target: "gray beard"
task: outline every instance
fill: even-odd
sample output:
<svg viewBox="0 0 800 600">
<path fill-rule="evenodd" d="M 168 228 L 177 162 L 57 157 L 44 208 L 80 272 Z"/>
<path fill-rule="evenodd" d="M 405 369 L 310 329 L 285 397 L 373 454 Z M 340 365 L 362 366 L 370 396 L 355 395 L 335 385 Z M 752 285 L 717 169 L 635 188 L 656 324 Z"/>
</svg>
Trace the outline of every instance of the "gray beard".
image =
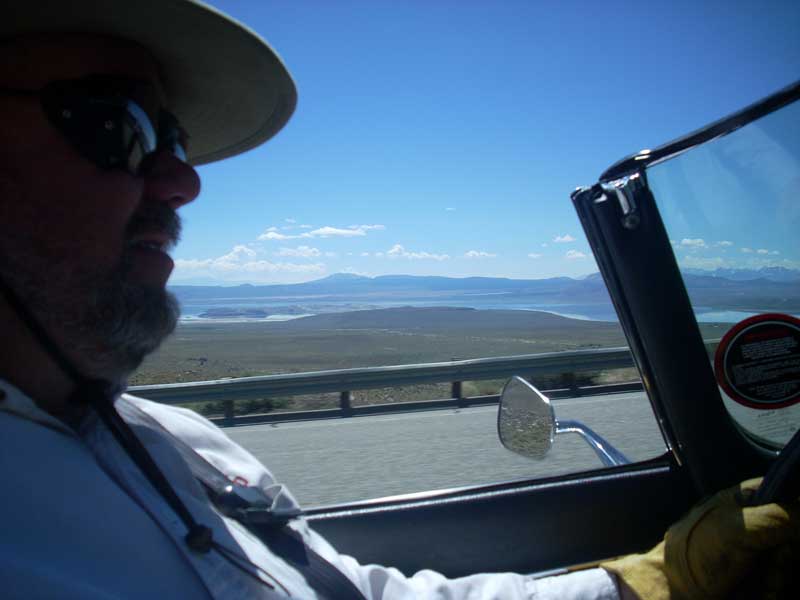
<svg viewBox="0 0 800 600">
<path fill-rule="evenodd" d="M 65 278 L 64 271 L 51 263 L 50 268 L 32 269 L 30 262 L 20 264 L 17 256 L 13 262 L 26 269 L 21 274 L 16 268 L 2 274 L 5 279 L 62 352 L 83 375 L 117 381 L 125 378 L 139 366 L 146 355 L 154 351 L 175 328 L 179 314 L 179 305 L 174 296 L 163 288 L 130 283 L 127 277 L 129 261 L 124 258 L 111 274 L 87 273 L 74 274 Z"/>
<path fill-rule="evenodd" d="M 174 331 L 179 315 L 179 306 L 175 297 L 163 288 L 130 284 L 125 277 L 124 267 L 113 274 L 104 285 L 92 294 L 80 326 L 81 330 L 94 331 L 97 338 L 103 342 L 101 362 L 116 366 L 128 374 L 137 368 L 146 356 L 158 348 L 162 341 Z"/>
<path fill-rule="evenodd" d="M 132 256 L 125 250 L 114 267 L 100 269 L 94 264 L 79 264 L 71 254 L 70 241 L 62 236 L 51 241 L 41 229 L 37 213 L 25 210 L 27 197 L 25 185 L 18 185 L 14 172 L 6 173 L 0 164 L 0 199 L 7 197 L 15 200 L 4 207 L 0 202 L 0 216 L 6 212 L 13 216 L 0 222 L 0 275 L 66 358 L 85 376 L 119 382 L 125 379 L 139 366 L 146 355 L 154 351 L 175 328 L 179 314 L 178 301 L 161 286 L 138 285 L 130 280 Z M 126 226 L 124 242 L 135 239 L 137 235 L 151 231 L 165 232 L 174 243 L 179 239 L 181 225 L 176 212 L 163 202 L 143 201 Z"/>
</svg>

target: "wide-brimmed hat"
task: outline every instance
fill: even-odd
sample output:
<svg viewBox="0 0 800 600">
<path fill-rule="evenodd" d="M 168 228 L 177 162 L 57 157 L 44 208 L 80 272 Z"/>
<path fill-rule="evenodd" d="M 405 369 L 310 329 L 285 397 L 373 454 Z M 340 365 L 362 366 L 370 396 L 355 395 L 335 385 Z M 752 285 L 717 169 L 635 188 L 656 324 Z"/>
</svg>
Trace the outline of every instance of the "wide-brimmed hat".
<svg viewBox="0 0 800 600">
<path fill-rule="evenodd" d="M 25 0 L 17 2 L 6 2 L 0 22 L 0 39 L 27 33 L 68 32 L 105 34 L 134 41 L 148 49 L 160 63 L 170 108 L 190 135 L 189 160 L 194 165 L 215 161 L 241 153 L 262 143 L 277 133 L 289 119 L 295 107 L 297 98 L 295 85 L 280 58 L 264 40 L 251 30 L 220 12 L 195 0 Z"/>
</svg>

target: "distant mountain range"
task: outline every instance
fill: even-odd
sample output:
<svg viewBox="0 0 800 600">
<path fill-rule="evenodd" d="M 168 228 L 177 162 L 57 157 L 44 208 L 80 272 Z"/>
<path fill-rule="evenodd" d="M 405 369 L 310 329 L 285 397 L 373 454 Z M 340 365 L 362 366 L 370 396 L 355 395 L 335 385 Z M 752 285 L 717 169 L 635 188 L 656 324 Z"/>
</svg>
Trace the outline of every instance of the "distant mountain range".
<svg viewBox="0 0 800 600">
<path fill-rule="evenodd" d="M 578 280 L 566 277 L 532 280 L 480 277 L 456 278 L 433 276 L 389 275 L 370 277 L 348 274 L 335 274 L 318 280 L 295 284 L 220 286 L 170 286 L 180 299 L 188 300 L 233 298 L 296 299 L 312 297 L 363 300 L 380 297 L 405 298 L 437 298 L 475 294 L 512 294 L 524 296 L 542 296 L 545 302 L 551 302 L 554 298 L 569 302 L 574 297 L 580 297 L 587 301 L 608 302 L 608 297 L 599 274 Z"/>
<path fill-rule="evenodd" d="M 779 282 L 795 282 L 800 281 L 800 270 L 784 268 L 785 267 L 764 267 L 759 269 L 746 269 L 718 268 L 714 270 L 690 269 L 684 269 L 682 273 L 700 276 L 707 276 L 723 278 L 736 281 L 744 281 L 762 279 Z"/>
<path fill-rule="evenodd" d="M 461 302 L 471 297 L 496 295 L 504 300 L 543 304 L 611 304 L 602 277 L 596 273 L 581 279 L 562 277 L 532 280 L 483 277 L 454 278 L 434 276 L 391 275 L 368 277 L 350 274 L 337 274 L 317 280 L 298 284 L 220 286 L 171 286 L 171 290 L 184 302 L 210 301 L 218 306 L 228 299 L 233 303 L 244 300 L 286 301 L 307 303 L 330 300 L 366 303 L 379 300 L 414 301 L 457 299 Z M 684 277 L 693 305 L 720 309 L 738 309 L 800 311 L 800 271 L 782 268 L 766 268 L 757 270 L 719 269 L 714 271 L 684 270 Z"/>
</svg>

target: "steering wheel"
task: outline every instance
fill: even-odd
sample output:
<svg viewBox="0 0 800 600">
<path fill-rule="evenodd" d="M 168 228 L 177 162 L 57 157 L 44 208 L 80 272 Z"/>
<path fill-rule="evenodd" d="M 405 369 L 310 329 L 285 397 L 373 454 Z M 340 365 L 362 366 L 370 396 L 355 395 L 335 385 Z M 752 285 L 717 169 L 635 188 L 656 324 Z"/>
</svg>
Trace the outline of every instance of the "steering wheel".
<svg viewBox="0 0 800 600">
<path fill-rule="evenodd" d="M 797 499 L 800 495 L 800 430 L 798 430 L 787 444 L 781 451 L 777 459 L 770 468 L 753 498 L 753 504 L 758 505 L 774 502 L 789 501 Z"/>
</svg>

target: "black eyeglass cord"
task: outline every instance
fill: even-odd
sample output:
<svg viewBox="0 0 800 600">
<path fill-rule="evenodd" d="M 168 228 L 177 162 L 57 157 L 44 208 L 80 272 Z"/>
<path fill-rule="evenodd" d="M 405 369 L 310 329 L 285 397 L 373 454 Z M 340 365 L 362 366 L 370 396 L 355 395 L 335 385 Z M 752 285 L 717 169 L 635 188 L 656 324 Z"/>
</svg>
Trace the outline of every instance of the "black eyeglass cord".
<svg viewBox="0 0 800 600">
<path fill-rule="evenodd" d="M 70 402 L 88 402 L 94 409 L 122 447 L 133 460 L 151 483 L 184 523 L 188 531 L 184 539 L 189 547 L 196 552 L 207 553 L 211 550 L 213 543 L 213 534 L 210 528 L 197 522 L 181 500 L 139 439 L 115 409 L 109 392 L 107 383 L 101 380 L 87 380 L 78 385 L 70 398 Z"/>
<path fill-rule="evenodd" d="M 184 540 L 193 551 L 205 554 L 213 549 L 231 565 L 270 589 L 276 588 L 244 565 L 249 565 L 273 581 L 291 598 L 289 590 L 267 571 L 243 556 L 214 540 L 212 531 L 208 526 L 198 523 L 180 498 L 140 440 L 115 409 L 113 399 L 119 389 L 108 381 L 86 377 L 71 363 L 14 291 L 0 274 L 0 293 L 42 347 L 59 367 L 76 385 L 68 400 L 69 404 L 90 404 L 120 445 L 162 497 L 188 528 Z"/>
<path fill-rule="evenodd" d="M 163 473 L 126 422 L 119 415 L 113 405 L 113 398 L 116 388 L 109 382 L 99 379 L 91 379 L 81 374 L 66 357 L 4 279 L 0 276 L 0 291 L 6 300 L 38 342 L 59 367 L 75 384 L 75 388 L 67 401 L 73 404 L 89 404 L 97 413 L 119 443 L 159 493 L 181 519 L 189 531 L 184 538 L 188 546 L 197 552 L 206 553 L 213 547 L 213 536 L 210 528 L 196 522 L 194 518 L 172 488 Z"/>
</svg>

